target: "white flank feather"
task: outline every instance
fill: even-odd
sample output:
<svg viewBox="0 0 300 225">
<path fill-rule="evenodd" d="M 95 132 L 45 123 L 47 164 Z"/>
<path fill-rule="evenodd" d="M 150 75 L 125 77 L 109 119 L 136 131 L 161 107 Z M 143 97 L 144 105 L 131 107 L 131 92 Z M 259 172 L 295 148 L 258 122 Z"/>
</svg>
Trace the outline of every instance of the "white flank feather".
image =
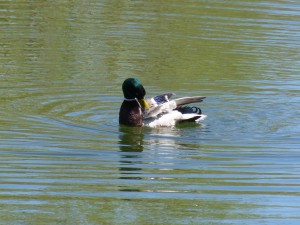
<svg viewBox="0 0 300 225">
<path fill-rule="evenodd" d="M 175 110 L 165 114 L 164 114 L 158 118 L 151 118 L 144 120 L 144 124 L 147 126 L 152 127 L 154 127 L 152 128 L 161 126 L 164 127 L 175 126 L 176 122 L 180 120 L 181 119 L 183 114 L 176 110 Z"/>
<path fill-rule="evenodd" d="M 195 113 L 183 114 L 180 112 L 176 110 L 174 110 L 170 112 L 162 115 L 157 118 L 149 118 L 144 120 L 144 125 L 152 128 L 159 127 L 170 127 L 175 126 L 175 125 L 177 122 L 191 119 L 199 117 L 199 118 L 194 121 L 197 122 L 198 122 L 205 119 L 206 117 L 206 115 L 200 115 Z"/>
<path fill-rule="evenodd" d="M 207 117 L 207 115 L 201 114 L 201 117 L 199 119 L 195 120 L 195 122 L 199 122 L 203 120 Z"/>
</svg>

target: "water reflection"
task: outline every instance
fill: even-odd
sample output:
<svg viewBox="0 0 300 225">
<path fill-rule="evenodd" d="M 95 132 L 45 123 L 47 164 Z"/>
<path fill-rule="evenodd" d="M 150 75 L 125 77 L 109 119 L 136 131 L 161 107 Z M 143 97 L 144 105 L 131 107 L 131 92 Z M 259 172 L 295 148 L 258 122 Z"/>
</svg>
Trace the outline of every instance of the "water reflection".
<svg viewBox="0 0 300 225">
<path fill-rule="evenodd" d="M 120 173 L 119 179 L 127 179 L 128 183 L 119 187 L 119 191 L 132 192 L 143 192 L 151 195 L 151 193 L 165 193 L 163 192 L 171 193 L 178 192 L 166 187 L 160 189 L 160 185 L 167 180 L 173 180 L 173 178 L 165 176 L 166 174 L 173 170 L 173 166 L 177 159 L 178 155 L 178 150 L 180 146 L 176 144 L 176 139 L 179 135 L 179 133 L 171 128 L 154 129 L 142 127 L 130 127 L 120 126 L 119 130 L 120 132 L 119 139 L 119 147 L 122 154 L 120 155 L 121 159 L 119 161 L 120 165 L 119 169 Z M 149 182 L 150 180 L 152 185 L 145 186 L 144 184 Z M 144 150 L 148 151 L 144 155 Z"/>
<path fill-rule="evenodd" d="M 179 168 L 181 169 L 184 167 L 182 163 L 186 154 L 183 150 L 188 149 L 190 145 L 197 149 L 198 146 L 186 144 L 190 141 L 187 133 L 195 131 L 195 126 L 182 128 L 171 127 L 165 127 L 153 129 L 151 128 L 137 128 L 120 126 L 119 145 L 120 150 L 119 171 L 120 175 L 119 179 L 126 179 L 128 182 L 119 186 L 119 191 L 130 192 L 143 192 L 145 196 L 157 195 L 159 193 L 178 193 L 183 194 L 185 191 L 168 184 L 182 178 L 176 176 Z M 201 128 L 197 125 L 197 129 Z"/>
<path fill-rule="evenodd" d="M 120 151 L 125 152 L 141 152 L 143 151 L 144 139 L 144 135 L 143 128 L 139 127 L 132 127 L 120 126 L 119 131 L 120 135 L 119 136 L 119 141 Z"/>
<path fill-rule="evenodd" d="M 136 165 L 143 163 L 139 161 L 139 153 L 143 151 L 144 137 L 143 133 L 142 128 L 138 127 L 132 127 L 120 126 L 119 131 L 120 135 L 119 136 L 119 146 L 122 153 L 120 156 L 121 158 L 119 161 L 120 165 L 119 169 L 120 173 L 119 179 L 138 180 L 143 179 L 138 175 L 142 173 L 142 169 Z M 140 192 L 141 190 L 137 188 L 133 188 L 133 186 L 136 187 L 136 185 L 123 185 L 118 187 L 120 191 L 131 192 Z"/>
<path fill-rule="evenodd" d="M 148 141 L 150 146 L 154 148 L 158 146 L 165 148 L 178 149 L 179 146 L 178 145 L 176 142 L 176 138 L 181 136 L 180 135 L 180 134 L 176 128 L 164 127 L 160 127 L 162 128 L 153 129 L 148 133 L 149 137 Z"/>
</svg>

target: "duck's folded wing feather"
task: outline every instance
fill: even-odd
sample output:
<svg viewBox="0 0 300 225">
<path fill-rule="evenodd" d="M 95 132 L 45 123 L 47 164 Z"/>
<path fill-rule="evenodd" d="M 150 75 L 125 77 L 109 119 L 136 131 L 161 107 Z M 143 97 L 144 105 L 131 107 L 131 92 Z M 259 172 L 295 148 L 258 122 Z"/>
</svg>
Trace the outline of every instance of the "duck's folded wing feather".
<svg viewBox="0 0 300 225">
<path fill-rule="evenodd" d="M 172 101 L 169 101 L 157 106 L 152 107 L 149 109 L 144 111 L 143 116 L 143 118 L 146 118 L 155 117 L 160 114 L 165 113 L 171 112 L 173 110 L 177 107 L 176 103 L 173 99 Z"/>
<path fill-rule="evenodd" d="M 186 97 L 180 98 L 173 100 L 175 101 L 177 106 L 188 104 L 198 102 L 202 102 L 205 97 L 201 96 L 195 96 L 193 97 Z"/>
</svg>

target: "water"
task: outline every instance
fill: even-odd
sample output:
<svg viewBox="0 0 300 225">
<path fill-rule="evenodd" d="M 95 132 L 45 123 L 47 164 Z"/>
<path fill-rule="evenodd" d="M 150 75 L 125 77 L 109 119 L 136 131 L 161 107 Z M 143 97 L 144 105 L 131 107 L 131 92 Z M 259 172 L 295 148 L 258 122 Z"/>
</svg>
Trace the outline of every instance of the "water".
<svg viewBox="0 0 300 225">
<path fill-rule="evenodd" d="M 298 1 L 200 1 L 118 1 L 62 1 L 17 1 L 1 1 L 0 32 L 1 47 L 0 158 L 0 224 L 286 224 L 300 224 L 300 182 L 299 150 L 300 122 L 299 116 L 300 64 L 299 40 L 300 22 L 300 6 Z M 148 97 L 168 91 L 175 92 L 178 97 L 197 95 L 207 96 L 206 100 L 198 105 L 208 117 L 201 125 L 191 124 L 159 129 L 119 127 L 118 122 L 118 112 L 122 99 L 121 84 L 126 77 L 137 77 L 144 83 Z"/>
</svg>

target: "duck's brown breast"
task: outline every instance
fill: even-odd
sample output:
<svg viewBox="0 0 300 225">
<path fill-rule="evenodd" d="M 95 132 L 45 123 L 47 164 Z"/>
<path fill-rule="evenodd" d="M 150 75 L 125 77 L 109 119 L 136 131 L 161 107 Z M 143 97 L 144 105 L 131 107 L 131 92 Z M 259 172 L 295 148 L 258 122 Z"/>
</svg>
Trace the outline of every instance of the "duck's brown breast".
<svg viewBox="0 0 300 225">
<path fill-rule="evenodd" d="M 138 103 L 135 101 L 123 101 L 123 102 L 120 109 L 119 116 L 119 123 L 124 125 L 133 126 L 141 126 L 143 125 L 142 114 L 141 108 L 140 108 Z"/>
</svg>

